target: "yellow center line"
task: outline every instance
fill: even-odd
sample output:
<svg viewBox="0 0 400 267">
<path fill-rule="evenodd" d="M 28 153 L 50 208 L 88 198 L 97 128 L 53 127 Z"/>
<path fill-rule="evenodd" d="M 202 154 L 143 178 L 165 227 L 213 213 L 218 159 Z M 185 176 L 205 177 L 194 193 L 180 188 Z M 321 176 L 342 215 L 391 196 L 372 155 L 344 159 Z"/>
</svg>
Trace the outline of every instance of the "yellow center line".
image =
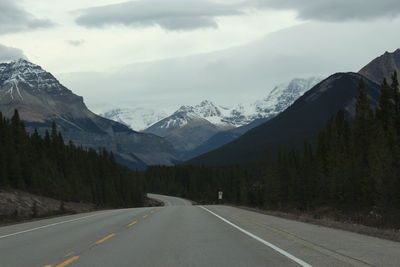
<svg viewBox="0 0 400 267">
<path fill-rule="evenodd" d="M 52 265 L 46 265 L 43 267 L 52 267 Z"/>
<path fill-rule="evenodd" d="M 134 221 L 129 224 L 128 223 L 128 227 L 135 225 L 137 222 L 138 221 Z"/>
<path fill-rule="evenodd" d="M 151 214 L 154 213 L 154 210 L 151 210 L 150 212 Z"/>
<path fill-rule="evenodd" d="M 97 241 L 95 244 L 100 244 L 111 238 L 115 236 L 117 234 L 112 233 L 114 234 L 109 234 L 109 235 Z"/>
<path fill-rule="evenodd" d="M 64 262 L 57 265 L 55 266 L 58 267 L 62 267 L 66 266 L 75 261 L 79 258 L 79 256 L 75 256 L 65 261 Z"/>
<path fill-rule="evenodd" d="M 141 216 L 144 218 L 144 219 L 148 217 L 147 213 L 146 215 Z"/>
</svg>

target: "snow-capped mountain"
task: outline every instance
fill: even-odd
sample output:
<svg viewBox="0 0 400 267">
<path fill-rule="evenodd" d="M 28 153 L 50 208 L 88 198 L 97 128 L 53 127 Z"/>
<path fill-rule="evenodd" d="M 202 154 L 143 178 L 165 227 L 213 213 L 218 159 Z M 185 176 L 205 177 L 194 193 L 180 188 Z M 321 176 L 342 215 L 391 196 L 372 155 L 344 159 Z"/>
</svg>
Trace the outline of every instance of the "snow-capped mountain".
<svg viewBox="0 0 400 267">
<path fill-rule="evenodd" d="M 119 123 L 96 115 L 87 108 L 82 98 L 65 87 L 50 73 L 45 71 L 39 66 L 22 59 L 0 64 L 0 113 L 9 118 L 16 108 L 19 112 L 20 116 L 30 132 L 36 128 L 42 133 L 51 126 L 51 122 L 55 120 L 65 139 L 70 140 L 77 144 L 97 149 L 101 147 L 113 151 L 117 159 L 122 163 L 135 168 L 142 168 L 147 165 L 154 164 L 163 164 L 170 165 L 176 162 L 175 151 L 172 145 L 161 137 L 149 134 L 138 133 Z"/>
<path fill-rule="evenodd" d="M 224 113 L 220 110 L 223 109 L 215 105 L 210 101 L 204 100 L 200 104 L 193 106 L 187 106 L 189 105 L 182 106 L 170 116 L 154 124 L 144 131 L 151 133 L 161 136 L 167 136 L 170 132 L 183 127 L 195 121 L 206 121 L 214 125 L 218 128 L 225 129 L 234 127 L 228 123 L 224 121 Z"/>
<path fill-rule="evenodd" d="M 0 63 L 0 81 L 3 87 L 5 86 L 9 86 L 9 90 L 6 92 L 11 99 L 17 99 L 24 100 L 19 90 L 18 85 L 21 82 L 27 84 L 31 90 L 38 92 L 42 92 L 56 94 L 61 94 L 65 93 L 68 94 L 72 93 L 72 92 L 60 84 L 52 75 L 41 68 L 41 67 L 23 59 L 18 60 L 9 62 L 10 63 Z"/>
<path fill-rule="evenodd" d="M 307 79 L 296 78 L 289 82 L 278 85 L 263 99 L 247 104 L 241 104 L 231 107 L 226 107 L 214 104 L 213 102 L 206 100 L 197 105 L 193 106 L 187 105 L 182 106 L 168 117 L 165 111 L 157 111 L 146 108 L 131 108 L 113 109 L 102 114 L 103 117 L 117 121 L 126 125 L 135 130 L 151 133 L 161 136 L 166 136 L 172 131 L 176 129 L 181 128 L 193 121 L 206 120 L 217 127 L 217 129 L 222 130 L 244 126 L 258 119 L 271 118 L 283 111 L 308 90 L 323 79 L 315 76 Z"/>
<path fill-rule="evenodd" d="M 118 121 L 134 129 L 164 137 L 173 144 L 177 150 L 186 152 L 194 149 L 218 133 L 239 128 L 234 134 L 228 134 L 227 136 L 236 138 L 246 131 L 275 116 L 284 110 L 308 90 L 322 80 L 318 76 L 305 79 L 297 78 L 289 82 L 278 85 L 263 99 L 247 104 L 241 104 L 231 107 L 226 107 L 214 104 L 212 101 L 205 100 L 198 104 L 193 106 L 187 105 L 182 106 L 168 117 L 164 112 L 157 112 L 153 110 L 140 108 L 122 109 L 114 109 L 103 114 L 104 117 Z M 214 145 L 218 145 L 218 142 L 213 142 Z M 251 123 L 255 121 L 258 123 Z"/>
<path fill-rule="evenodd" d="M 222 121 L 223 115 L 219 107 L 215 106 L 211 101 L 202 101 L 199 105 L 191 106 L 182 106 L 170 116 L 154 124 L 145 130 L 143 131 L 164 137 L 170 142 L 171 142 L 178 151 L 187 151 L 193 149 L 206 140 L 218 132 L 234 127 Z"/>
<path fill-rule="evenodd" d="M 264 99 L 255 101 L 255 102 L 248 104 L 239 104 L 235 107 L 230 109 L 225 109 L 225 115 L 222 120 L 227 123 L 236 127 L 240 127 L 248 124 L 255 120 L 260 119 L 271 118 L 283 111 L 302 95 L 322 80 L 322 77 L 312 77 L 307 79 L 299 78 L 294 79 L 289 82 L 283 83 L 275 87 Z"/>
<path fill-rule="evenodd" d="M 238 127 L 225 131 L 216 133 L 201 144 L 184 155 L 185 159 L 189 159 L 216 149 L 236 139 L 251 129 L 256 127 L 266 122 L 285 110 L 291 105 L 307 91 L 323 79 L 316 77 L 305 79 L 294 79 L 290 82 L 279 85 L 272 90 L 267 97 L 262 100 L 257 101 L 247 106 L 241 105 L 229 111 L 230 116 L 226 116 L 224 120 Z"/>
<path fill-rule="evenodd" d="M 67 119 L 65 115 L 76 117 L 83 117 L 87 115 L 79 111 L 86 110 L 82 97 L 75 95 L 68 89 L 59 83 L 55 77 L 41 68 L 41 67 L 23 59 L 0 64 L 0 105 L 11 105 L 18 110 L 25 120 L 39 122 L 43 122 L 54 117 L 64 118 L 66 122 L 73 123 Z M 13 109 L 7 108 L 1 110 L 7 116 L 11 116 Z M 74 125 L 78 128 L 80 126 Z"/>
<path fill-rule="evenodd" d="M 267 97 L 252 104 L 250 108 L 251 112 L 247 117 L 252 121 L 256 119 L 267 118 L 275 116 L 283 111 L 291 105 L 300 97 L 307 91 L 313 87 L 321 81 L 322 81 L 322 77 L 312 77 L 307 79 L 299 78 L 294 79 L 289 82 L 281 84 L 277 86 L 269 93 Z"/>
<path fill-rule="evenodd" d="M 141 131 L 147 128 L 166 117 L 167 117 L 167 113 L 163 111 L 156 111 L 152 109 L 147 108 L 143 108 L 137 107 L 139 108 L 121 108 L 113 109 L 102 114 L 101 116 L 124 124 L 132 129 L 137 131 Z"/>
<path fill-rule="evenodd" d="M 316 77 L 312 77 L 307 79 L 302 79 L 298 78 L 286 83 L 276 86 L 264 99 L 248 104 L 241 104 L 231 108 L 216 105 L 210 101 L 206 100 L 195 106 L 182 106 L 170 116 L 154 124 L 144 131 L 150 133 L 165 137 L 168 141 L 172 143 L 177 150 L 182 152 L 181 158 L 186 159 L 200 152 L 195 152 L 196 148 L 202 146 L 199 151 L 204 151 L 218 147 L 238 137 L 247 131 L 272 118 L 283 111 L 308 90 L 323 79 Z"/>
</svg>

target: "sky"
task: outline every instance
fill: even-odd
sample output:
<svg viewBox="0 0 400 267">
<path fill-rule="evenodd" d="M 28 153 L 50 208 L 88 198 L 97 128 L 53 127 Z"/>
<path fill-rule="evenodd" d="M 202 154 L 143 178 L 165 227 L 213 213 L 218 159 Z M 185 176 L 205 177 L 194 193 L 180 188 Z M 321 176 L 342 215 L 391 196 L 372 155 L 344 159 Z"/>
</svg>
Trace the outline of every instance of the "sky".
<svg viewBox="0 0 400 267">
<path fill-rule="evenodd" d="M 400 47 L 398 32 L 400 25 L 400 2 L 396 0 L 225 0 L 137 0 L 133 1 L 115 0 L 0 0 L 0 61 L 7 61 L 19 58 L 25 58 L 49 71 L 71 90 L 84 98 L 87 105 L 94 111 L 100 113 L 114 108 L 143 107 L 159 110 L 173 110 L 184 104 L 195 104 L 206 98 L 220 105 L 228 106 L 262 99 L 277 85 L 295 78 L 318 76 L 326 77 L 336 72 L 357 71 L 371 60 L 387 51 L 393 51 Z"/>
</svg>

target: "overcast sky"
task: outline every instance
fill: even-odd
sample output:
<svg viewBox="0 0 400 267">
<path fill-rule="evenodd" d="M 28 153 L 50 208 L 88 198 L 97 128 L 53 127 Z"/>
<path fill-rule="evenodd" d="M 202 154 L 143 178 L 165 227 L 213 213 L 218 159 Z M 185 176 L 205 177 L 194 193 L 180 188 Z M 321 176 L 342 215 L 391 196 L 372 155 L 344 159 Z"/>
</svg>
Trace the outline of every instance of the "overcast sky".
<svg viewBox="0 0 400 267">
<path fill-rule="evenodd" d="M 114 0 L 0 0 L 0 62 L 22 57 L 42 66 L 52 73 L 77 94 L 82 95 L 90 108 L 97 112 L 119 107 L 146 107 L 171 110 L 182 104 L 194 104 L 206 98 L 224 106 L 263 98 L 275 85 L 296 77 L 325 76 L 341 71 L 357 71 L 371 60 L 386 51 L 392 51 L 400 47 L 398 31 L 400 27 L 400 2 L 396 0 L 210 0 L 138 0 L 134 1 Z"/>
</svg>

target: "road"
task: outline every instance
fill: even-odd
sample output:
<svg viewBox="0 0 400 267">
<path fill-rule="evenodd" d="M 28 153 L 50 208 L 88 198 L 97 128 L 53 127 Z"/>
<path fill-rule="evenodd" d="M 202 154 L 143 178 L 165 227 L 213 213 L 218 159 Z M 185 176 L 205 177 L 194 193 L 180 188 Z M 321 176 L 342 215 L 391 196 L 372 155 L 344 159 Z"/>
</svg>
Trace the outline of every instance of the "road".
<svg viewBox="0 0 400 267">
<path fill-rule="evenodd" d="M 48 219 L 0 227 L 0 267 L 49 266 L 172 266 L 328 266 L 400 266 L 400 243 L 380 239 L 357 234 L 274 217 L 228 206 L 192 206 L 189 201 L 178 198 L 158 195 L 149 195 L 166 203 L 166 207 L 159 207 L 109 210 Z"/>
</svg>

